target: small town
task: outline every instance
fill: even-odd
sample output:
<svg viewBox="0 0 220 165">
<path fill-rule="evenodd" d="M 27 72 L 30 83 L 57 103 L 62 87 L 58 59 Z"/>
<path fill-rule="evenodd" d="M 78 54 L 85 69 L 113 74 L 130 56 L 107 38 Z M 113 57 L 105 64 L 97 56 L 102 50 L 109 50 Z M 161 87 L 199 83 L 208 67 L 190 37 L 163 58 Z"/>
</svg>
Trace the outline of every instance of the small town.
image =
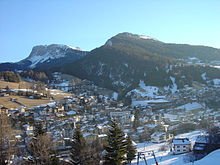
<svg viewBox="0 0 220 165">
<path fill-rule="evenodd" d="M 219 142 L 216 144 L 208 138 L 212 135 L 212 131 L 218 131 L 220 115 L 219 109 L 213 107 L 209 107 L 209 102 L 205 101 L 210 100 L 218 102 L 218 94 L 220 90 L 218 87 L 214 86 L 204 89 L 199 89 L 187 87 L 183 90 L 169 91 L 171 92 L 164 91 L 163 93 L 153 86 L 147 86 L 142 82 L 139 83 L 140 87 L 128 93 L 130 100 L 130 104 L 124 104 L 129 101 L 117 101 L 118 94 L 110 90 L 96 86 L 91 82 L 87 80 L 81 80 L 75 77 L 55 72 L 53 81 L 47 85 L 43 84 L 40 85 L 33 81 L 29 81 L 33 88 L 10 89 L 10 85 L 0 89 L 0 100 L 4 100 L 9 99 L 10 104 L 0 106 L 1 113 L 9 116 L 12 123 L 13 133 L 14 140 L 11 141 L 16 149 L 16 155 L 11 155 L 10 159 L 12 163 L 21 164 L 25 161 L 31 161 L 31 156 L 27 148 L 29 141 L 33 138 L 38 125 L 40 125 L 52 139 L 56 143 L 55 147 L 57 152 L 56 156 L 60 162 L 64 163 L 69 161 L 70 157 L 71 143 L 76 125 L 80 126 L 82 135 L 89 145 L 97 141 L 101 144 L 107 139 L 107 137 L 111 121 L 115 121 L 123 131 L 125 135 L 130 137 L 137 148 L 139 144 L 161 144 L 161 146 L 152 150 L 157 158 L 157 150 L 174 155 L 189 153 L 194 154 L 195 158 L 202 157 L 214 149 L 220 148 Z M 136 157 L 134 157 L 133 162 L 141 161 L 143 156 L 137 154 L 150 152 L 152 146 L 148 149 L 147 145 L 141 151 L 137 149 Z M 31 106 L 25 107 L 24 98 L 30 102 L 33 100 L 39 100 L 46 101 L 43 105 Z M 180 136 L 178 135 L 195 131 L 197 131 L 197 138 L 190 142 L 190 136 Z M 14 104 L 16 108 L 9 108 Z M 218 133 L 215 138 L 220 138 Z M 100 162 L 102 156 L 100 154 Z M 41 86 L 41 88 L 36 87 Z"/>
<path fill-rule="evenodd" d="M 220 161 L 220 25 L 219 17 L 220 13 L 220 1 L 216 0 L 203 1 L 199 0 L 170 1 L 158 0 L 154 1 L 150 0 L 113 0 L 109 1 L 93 0 L 0 0 L 0 165 L 218 165 Z"/>
</svg>

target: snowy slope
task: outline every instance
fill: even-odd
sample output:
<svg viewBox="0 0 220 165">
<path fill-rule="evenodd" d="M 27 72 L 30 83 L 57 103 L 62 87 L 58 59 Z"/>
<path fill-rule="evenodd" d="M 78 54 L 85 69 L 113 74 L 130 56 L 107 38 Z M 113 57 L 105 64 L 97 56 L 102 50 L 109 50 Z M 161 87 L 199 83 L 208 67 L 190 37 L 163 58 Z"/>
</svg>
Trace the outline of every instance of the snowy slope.
<svg viewBox="0 0 220 165">
<path fill-rule="evenodd" d="M 143 35 L 139 35 L 139 38 L 144 39 L 149 39 L 153 40 L 158 41 L 158 40 L 149 36 Z"/>
<path fill-rule="evenodd" d="M 220 149 L 216 150 L 212 152 L 208 155 L 202 159 L 194 162 L 194 165 L 215 165 L 220 164 Z M 190 165 L 193 163 L 189 163 L 186 165 Z"/>
<path fill-rule="evenodd" d="M 158 87 L 154 86 L 147 86 L 144 82 L 143 80 L 140 80 L 138 88 L 134 89 L 127 93 L 127 96 L 131 95 L 135 97 L 132 99 L 132 103 L 131 106 L 147 106 L 148 104 L 159 103 L 168 103 L 169 101 L 165 99 L 167 97 L 159 95 L 160 93 L 160 89 Z M 136 97 L 139 98 L 145 98 L 142 100 L 136 99 Z"/>
<path fill-rule="evenodd" d="M 142 97 L 144 97 L 155 98 L 158 94 L 159 88 L 155 86 L 146 86 L 143 80 L 140 80 L 139 84 L 139 88 L 137 89 L 135 89 L 127 93 L 127 95 L 130 95 L 132 93 L 139 95 Z"/>
<path fill-rule="evenodd" d="M 73 47 L 69 46 L 60 44 L 53 44 L 49 45 L 40 45 L 33 47 L 33 48 L 29 56 L 29 57 L 22 61 L 22 62 L 27 61 L 31 62 L 30 66 L 29 64 L 29 68 L 33 68 L 37 67 L 37 65 L 45 63 L 54 63 L 55 60 L 58 60 L 62 58 L 68 57 L 70 61 L 68 62 L 72 62 L 71 61 L 70 57 L 75 58 L 77 58 L 86 54 L 86 52 L 81 50 L 79 49 L 81 48 Z M 60 60 L 60 64 L 61 63 L 65 60 Z"/>
<path fill-rule="evenodd" d="M 139 152 L 143 152 L 145 155 L 148 165 L 155 165 L 155 161 L 152 155 L 152 150 L 155 152 L 156 158 L 159 164 L 160 165 L 189 165 L 188 163 L 188 159 L 190 154 L 186 153 L 187 154 L 173 155 L 169 150 L 165 151 L 160 151 L 160 148 L 164 145 L 168 146 L 168 144 L 164 143 L 157 143 L 146 142 L 142 143 L 138 143 L 137 146 L 137 151 Z M 203 132 L 201 131 L 193 131 L 193 132 L 181 134 L 175 137 L 178 137 L 176 138 L 183 137 L 189 138 L 193 145 L 197 137 L 198 136 Z M 140 165 L 145 165 L 145 163 L 144 159 L 140 159 L 139 164 Z M 132 165 L 136 165 L 137 163 L 137 159 L 132 161 Z M 193 165 L 197 165 L 196 163 Z"/>
</svg>

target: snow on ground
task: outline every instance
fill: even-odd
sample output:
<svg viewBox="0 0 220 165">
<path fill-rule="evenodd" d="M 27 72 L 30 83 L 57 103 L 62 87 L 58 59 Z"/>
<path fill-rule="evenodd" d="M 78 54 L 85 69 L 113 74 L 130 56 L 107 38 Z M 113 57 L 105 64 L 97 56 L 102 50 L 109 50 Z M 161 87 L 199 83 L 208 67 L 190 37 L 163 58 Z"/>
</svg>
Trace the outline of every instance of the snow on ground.
<svg viewBox="0 0 220 165">
<path fill-rule="evenodd" d="M 150 104 L 164 103 L 169 103 L 169 101 L 164 99 L 158 99 L 154 100 L 147 100 L 146 102 Z"/>
<path fill-rule="evenodd" d="M 145 100 L 142 100 L 132 99 L 132 103 L 131 106 L 146 106 L 150 103 L 154 104 L 155 103 L 166 103 L 170 101 L 164 100 L 165 96 L 160 96 L 159 93 L 159 88 L 155 86 L 146 86 L 143 80 L 140 80 L 139 87 L 138 89 L 131 90 L 131 91 L 127 93 L 127 95 L 131 95 L 133 93 L 137 96 L 141 97 L 145 98 L 143 97 L 147 97 L 149 98 Z M 151 100 L 147 100 L 150 98 L 151 98 Z"/>
<path fill-rule="evenodd" d="M 200 60 L 196 57 L 190 57 L 187 59 L 192 60 Z"/>
<path fill-rule="evenodd" d="M 49 89 L 51 95 L 65 95 L 65 94 L 62 90 L 54 89 Z"/>
<path fill-rule="evenodd" d="M 164 118 L 168 118 L 170 120 L 176 120 L 178 116 L 176 115 L 164 113 Z"/>
<path fill-rule="evenodd" d="M 145 101 L 147 100 L 132 100 L 131 106 L 133 107 L 138 106 L 139 106 L 143 107 L 148 105 L 149 104 Z"/>
<path fill-rule="evenodd" d="M 218 65 L 214 65 L 216 66 L 211 66 L 218 69 L 220 69 L 220 66 Z"/>
<path fill-rule="evenodd" d="M 177 107 L 175 108 L 178 109 L 184 109 L 188 111 L 194 110 L 197 109 L 203 108 L 203 105 L 197 102 L 191 102 L 193 103 L 188 103 L 184 105 Z"/>
<path fill-rule="evenodd" d="M 194 162 L 193 165 L 214 165 L 219 164 L 220 160 L 220 149 L 219 149 L 217 150 L 216 150 L 212 152 L 205 157 L 200 160 Z M 185 165 L 190 165 L 193 163 L 188 163 Z"/>
<path fill-rule="evenodd" d="M 220 79 L 213 79 L 213 81 L 214 85 L 220 85 Z"/>
<path fill-rule="evenodd" d="M 127 67 L 128 67 L 128 64 L 126 63 L 123 64 Z"/>
<path fill-rule="evenodd" d="M 148 97 L 153 98 L 158 95 L 159 88 L 155 86 L 146 86 L 143 80 L 140 80 L 140 81 L 139 85 L 140 89 L 135 89 L 127 93 L 127 95 L 130 95 L 132 92 L 135 93 L 139 94 L 141 97 Z"/>
<path fill-rule="evenodd" d="M 118 93 L 117 92 L 113 92 L 112 97 L 113 100 L 117 100 L 118 98 Z"/>
<path fill-rule="evenodd" d="M 69 81 L 64 81 L 58 84 L 56 84 L 56 86 L 61 87 L 69 86 Z"/>
<path fill-rule="evenodd" d="M 143 107 L 148 105 L 149 104 L 165 103 L 169 103 L 169 101 L 164 99 L 157 99 L 153 100 L 132 100 L 132 102 L 131 106 L 133 107 L 138 106 L 142 106 Z"/>
<path fill-rule="evenodd" d="M 206 72 L 202 73 L 204 74 L 201 74 L 202 79 L 205 80 L 206 80 Z"/>
<path fill-rule="evenodd" d="M 170 78 L 173 84 L 171 89 L 170 87 L 171 92 L 174 93 L 178 91 L 177 88 L 177 84 L 175 82 L 175 78 L 170 76 Z"/>
<path fill-rule="evenodd" d="M 156 40 L 158 40 L 149 36 L 143 35 L 139 35 L 139 38 L 143 39 L 147 39 Z"/>
<path fill-rule="evenodd" d="M 44 108 L 48 106 L 51 107 L 55 107 L 56 106 L 56 102 L 52 102 L 50 103 L 44 104 L 37 106 L 31 108 L 31 109 L 40 108 Z"/>
<path fill-rule="evenodd" d="M 64 81 L 58 84 L 53 84 L 57 87 L 55 88 L 58 88 L 64 91 L 68 91 L 69 89 L 70 84 L 69 81 Z"/>
<path fill-rule="evenodd" d="M 158 95 L 159 88 L 155 86 L 146 86 L 143 80 L 140 80 L 139 87 L 140 85 L 140 89 L 141 87 L 145 92 L 145 93 L 147 96 L 152 98 L 156 96 L 154 95 Z"/>
<path fill-rule="evenodd" d="M 170 80 L 172 81 L 172 85 L 170 86 L 164 86 L 164 90 L 169 91 L 173 94 L 177 92 L 178 92 L 178 87 L 176 83 L 176 81 L 174 77 L 170 76 Z"/>
<path fill-rule="evenodd" d="M 169 145 L 165 143 L 159 143 L 145 142 L 143 143 L 138 143 L 137 146 L 137 151 L 139 152 L 143 152 L 145 155 L 148 165 L 154 165 L 155 163 L 155 161 L 152 154 L 152 150 L 154 151 L 156 158 L 159 164 L 160 165 L 185 165 L 187 162 L 189 153 L 177 155 L 173 155 L 169 150 L 168 148 L 168 151 L 159 151 L 160 148 L 164 145 Z M 193 145 L 195 143 L 196 137 L 202 133 L 202 131 L 193 131 L 193 132 L 181 134 L 175 137 L 185 137 L 189 138 Z M 145 165 L 145 163 L 144 159 L 140 159 L 139 161 L 139 165 Z M 137 159 L 136 159 L 132 161 L 132 165 L 136 165 L 137 163 Z"/>
</svg>

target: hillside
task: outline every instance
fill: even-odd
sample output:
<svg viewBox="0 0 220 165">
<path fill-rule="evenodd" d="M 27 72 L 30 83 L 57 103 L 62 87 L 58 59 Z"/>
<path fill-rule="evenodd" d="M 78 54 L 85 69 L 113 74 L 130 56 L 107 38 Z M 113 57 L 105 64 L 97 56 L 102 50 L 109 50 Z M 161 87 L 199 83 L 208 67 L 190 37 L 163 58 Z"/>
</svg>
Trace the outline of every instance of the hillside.
<svg viewBox="0 0 220 165">
<path fill-rule="evenodd" d="M 112 89 L 123 95 L 130 90 L 138 86 L 139 83 L 142 79 L 146 85 L 150 85 L 168 89 L 177 86 L 177 88 L 181 88 L 185 85 L 192 86 L 193 81 L 197 81 L 200 83 L 207 84 L 207 81 L 216 78 L 220 78 L 220 70 L 207 66 L 189 65 L 184 62 L 179 61 L 178 59 L 192 57 L 196 54 L 192 51 L 191 55 L 187 53 L 188 47 L 184 53 L 184 49 L 181 45 L 173 46 L 176 44 L 166 44 L 155 39 L 145 36 L 134 35 L 129 33 L 121 33 L 110 39 L 106 42 L 106 44 L 90 52 L 89 55 L 73 63 L 68 64 L 61 67 L 61 71 L 68 74 L 71 74 L 80 78 L 88 79 L 93 81 L 98 85 Z M 206 73 L 206 80 L 203 79 L 201 75 Z M 190 46 L 193 50 L 199 47 Z"/>
<path fill-rule="evenodd" d="M 108 88 L 116 91 L 123 96 L 128 92 L 138 87 L 140 80 L 144 82 L 146 86 L 156 86 L 164 90 L 173 91 L 174 88 L 182 88 L 186 85 L 191 86 L 196 82 L 205 85 L 214 83 L 214 79 L 220 79 L 220 70 L 209 66 L 207 64 L 212 63 L 214 64 L 220 62 L 220 50 L 214 48 L 203 46 L 195 46 L 183 44 L 175 44 L 165 43 L 153 38 L 147 36 L 128 33 L 119 33 L 119 34 L 111 38 L 102 46 L 91 51 L 92 52 L 83 51 L 78 48 L 60 44 L 42 45 L 35 46 L 28 57 L 21 61 L 16 63 L 4 63 L 0 64 L 0 70 L 8 70 L 17 71 L 33 69 L 38 71 L 42 71 L 49 74 L 54 71 L 58 71 L 85 79 L 91 80 L 100 86 Z M 191 59 L 196 59 L 197 63 L 192 64 Z"/>
<path fill-rule="evenodd" d="M 178 59 L 185 59 L 195 57 L 203 61 L 213 61 L 211 60 L 219 61 L 220 59 L 220 49 L 204 46 L 197 46 L 185 44 L 179 44 L 165 43 L 153 38 L 149 37 L 150 36 L 139 35 L 128 33 L 121 33 L 113 37 L 106 42 L 106 45 L 113 45 L 122 43 L 127 45 L 128 46 L 136 47 L 137 48 L 142 49 L 154 55 L 158 55 L 165 56 Z"/>
</svg>

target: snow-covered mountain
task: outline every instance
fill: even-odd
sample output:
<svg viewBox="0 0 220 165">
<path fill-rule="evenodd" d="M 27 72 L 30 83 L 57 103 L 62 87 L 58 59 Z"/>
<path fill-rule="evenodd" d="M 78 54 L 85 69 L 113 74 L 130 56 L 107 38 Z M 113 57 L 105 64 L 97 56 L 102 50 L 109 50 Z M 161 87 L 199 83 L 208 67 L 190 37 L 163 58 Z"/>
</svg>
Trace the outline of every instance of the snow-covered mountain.
<svg viewBox="0 0 220 165">
<path fill-rule="evenodd" d="M 18 62 L 14 63 L 0 63 L 0 71 L 14 71 L 32 69 L 38 69 L 43 70 L 54 67 L 58 67 L 65 64 L 74 62 L 80 59 L 89 53 L 87 51 L 83 51 L 79 48 L 77 47 L 73 47 L 65 45 L 59 44 L 52 44 L 50 45 L 42 45 L 34 46 L 29 56 L 26 58 Z"/>
<path fill-rule="evenodd" d="M 53 44 L 49 45 L 41 45 L 33 47 L 33 48 L 29 56 L 25 59 L 19 62 L 19 64 L 28 64 L 28 67 L 31 69 L 38 67 L 44 67 L 42 68 L 49 67 L 58 66 L 62 65 L 66 63 L 73 62 L 79 59 L 87 54 L 87 52 L 85 51 L 80 50 L 80 48 L 67 46 L 67 45 L 56 44 Z"/>
</svg>

